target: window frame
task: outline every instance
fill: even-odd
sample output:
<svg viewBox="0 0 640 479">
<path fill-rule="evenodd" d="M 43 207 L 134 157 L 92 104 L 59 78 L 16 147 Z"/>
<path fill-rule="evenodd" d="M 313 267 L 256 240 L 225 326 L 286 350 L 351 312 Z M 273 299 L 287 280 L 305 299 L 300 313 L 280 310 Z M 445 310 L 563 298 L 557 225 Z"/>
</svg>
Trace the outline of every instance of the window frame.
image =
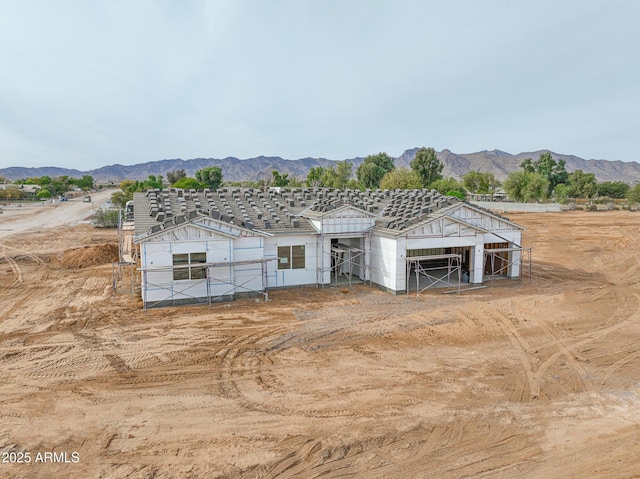
<svg viewBox="0 0 640 479">
<path fill-rule="evenodd" d="M 305 245 L 295 245 L 277 246 L 277 255 L 278 259 L 277 266 L 277 270 L 293 270 L 306 269 L 306 253 Z"/>
<path fill-rule="evenodd" d="M 172 254 L 173 266 L 179 265 L 182 266 L 187 265 L 189 267 L 173 268 L 172 275 L 173 281 L 190 281 L 206 279 L 206 266 L 198 266 L 206 263 L 206 252 L 192 252 L 190 253 L 178 253 Z M 177 258 L 179 261 L 175 262 Z"/>
</svg>

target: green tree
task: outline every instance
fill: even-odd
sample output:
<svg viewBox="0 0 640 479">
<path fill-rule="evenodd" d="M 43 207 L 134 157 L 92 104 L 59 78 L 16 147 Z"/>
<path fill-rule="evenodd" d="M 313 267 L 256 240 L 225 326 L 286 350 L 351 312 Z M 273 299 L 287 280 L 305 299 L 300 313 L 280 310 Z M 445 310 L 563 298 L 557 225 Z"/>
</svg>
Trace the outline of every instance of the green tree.
<svg viewBox="0 0 640 479">
<path fill-rule="evenodd" d="M 343 189 L 347 187 L 350 180 L 352 176 L 352 163 L 346 160 L 338 161 L 336 168 L 336 184 L 332 187 Z"/>
<path fill-rule="evenodd" d="M 533 161 L 531 158 L 527 158 L 520 163 L 520 167 L 527 173 L 532 173 L 536 172 L 536 168 L 533 163 Z"/>
<path fill-rule="evenodd" d="M 547 196 L 550 196 L 558 184 L 568 184 L 568 174 L 565 167 L 566 163 L 564 159 L 557 162 L 553 159 L 551 153 L 547 152 L 540 155 L 539 159 L 534 162 L 529 158 L 522 161 L 520 165 L 526 173 L 531 173 L 535 172 L 540 174 L 547 179 L 548 185 Z"/>
<path fill-rule="evenodd" d="M 346 160 L 336 162 L 336 165 L 325 169 L 321 178 L 322 186 L 329 188 L 344 189 L 348 187 L 352 174 L 352 164 Z"/>
<path fill-rule="evenodd" d="M 320 187 L 324 186 L 322 183 L 322 178 L 325 172 L 324 168 L 320 166 L 316 167 L 312 167 L 309 172 L 306 179 L 306 185 L 309 187 Z"/>
<path fill-rule="evenodd" d="M 141 187 L 140 190 L 136 189 L 138 188 L 139 181 L 127 180 L 123 180 L 120 184 L 119 186 L 122 191 L 142 191 Z"/>
<path fill-rule="evenodd" d="M 207 186 L 205 185 L 194 178 L 188 177 L 181 178 L 172 185 L 174 188 L 191 189 L 203 189 Z"/>
<path fill-rule="evenodd" d="M 116 228 L 118 225 L 119 211 L 114 209 L 105 210 L 103 209 L 98 209 L 93 216 L 93 222 L 94 226 L 104 228 Z"/>
<path fill-rule="evenodd" d="M 9 185 L 4 189 L 0 190 L 0 198 L 7 199 L 18 199 L 23 198 L 28 195 L 16 185 Z"/>
<path fill-rule="evenodd" d="M 362 164 L 356 169 L 356 176 L 360 185 L 365 188 L 378 188 L 382 179 L 388 172 L 392 171 L 395 167 L 393 158 L 389 157 L 384 151 L 375 155 L 370 155 L 365 158 Z"/>
<path fill-rule="evenodd" d="M 82 178 L 78 179 L 74 179 L 72 180 L 75 185 L 80 188 L 84 190 L 89 190 L 93 188 L 94 186 L 94 178 L 90 175 L 83 175 Z"/>
<path fill-rule="evenodd" d="M 46 176 L 38 177 L 34 178 L 34 183 L 40 185 L 40 186 L 44 186 L 49 184 L 52 182 L 52 178 L 50 176 L 44 175 Z"/>
<path fill-rule="evenodd" d="M 195 173 L 195 178 L 200 182 L 204 184 L 209 188 L 215 189 L 219 188 L 222 184 L 223 177 L 221 168 L 218 166 L 210 166 L 197 170 Z"/>
<path fill-rule="evenodd" d="M 120 184 L 121 191 L 115 192 L 111 195 L 111 203 L 120 208 L 125 208 L 127 202 L 133 200 L 133 196 L 134 192 L 140 192 L 147 188 L 148 180 L 143 181 L 123 180 Z M 155 182 L 157 182 L 157 178 L 153 177 Z"/>
<path fill-rule="evenodd" d="M 451 190 L 447 192 L 446 191 L 445 196 L 451 196 L 459 198 L 463 200 L 466 198 L 466 194 L 458 190 Z"/>
<path fill-rule="evenodd" d="M 322 187 L 331 188 L 336 188 L 336 186 L 339 182 L 337 173 L 334 166 L 325 169 L 321 178 L 321 183 Z"/>
<path fill-rule="evenodd" d="M 621 199 L 625 198 L 627 194 L 630 189 L 630 185 L 624 182 L 620 181 L 606 181 L 596 185 L 596 192 L 598 196 L 602 196 L 607 197 L 614 199 Z"/>
<path fill-rule="evenodd" d="M 419 149 L 414 159 L 410 164 L 411 168 L 417 173 L 421 180 L 424 187 L 431 187 L 431 183 L 442 178 L 441 172 L 442 172 L 444 165 L 437 157 L 435 150 L 432 148 L 423 148 Z"/>
<path fill-rule="evenodd" d="M 289 187 L 293 187 L 295 188 L 302 187 L 304 184 L 304 180 L 294 177 L 290 177 L 292 178 L 289 178 Z"/>
<path fill-rule="evenodd" d="M 450 191 L 457 191 L 465 197 L 464 189 L 462 184 L 453 177 L 443 178 L 432 182 L 431 187 L 433 189 L 446 196 Z"/>
<path fill-rule="evenodd" d="M 171 171 L 167 172 L 167 181 L 168 181 L 170 185 L 175 187 L 175 183 L 182 179 L 187 177 L 186 172 L 184 169 L 176 169 Z"/>
<path fill-rule="evenodd" d="M 50 191 L 49 190 L 45 188 L 41 188 L 37 193 L 36 195 L 38 198 L 45 199 L 49 198 L 52 196 Z"/>
<path fill-rule="evenodd" d="M 145 189 L 162 189 L 163 187 L 163 178 L 161 175 L 157 177 L 154 175 L 149 175 L 147 180 L 145 180 L 143 184 Z"/>
<path fill-rule="evenodd" d="M 627 198 L 630 203 L 640 203 L 640 184 L 639 184 L 637 185 L 636 185 L 627 192 Z"/>
<path fill-rule="evenodd" d="M 272 185 L 276 187 L 285 187 L 289 185 L 289 177 L 288 179 L 289 174 L 288 173 L 282 174 L 280 174 L 278 170 L 273 170 L 272 172 L 273 182 L 272 180 Z"/>
<path fill-rule="evenodd" d="M 495 193 L 495 190 L 499 184 L 492 173 L 475 171 L 471 171 L 463 176 L 462 181 L 463 186 L 470 192 L 476 194 L 488 194 Z"/>
<path fill-rule="evenodd" d="M 554 190 L 554 194 L 556 202 L 561 203 L 565 203 L 566 200 L 569 195 L 570 189 L 569 185 L 564 184 L 560 184 L 556 186 Z"/>
<path fill-rule="evenodd" d="M 133 193 L 127 193 L 122 191 L 118 191 L 111 194 L 111 202 L 115 207 L 124 209 L 127 202 L 133 200 Z"/>
<path fill-rule="evenodd" d="M 548 187 L 548 180 L 539 173 L 523 171 L 516 171 L 509 174 L 503 185 L 505 190 L 510 197 L 515 200 L 521 202 L 531 202 L 546 198 Z"/>
<path fill-rule="evenodd" d="M 420 178 L 415 171 L 405 168 L 396 168 L 386 173 L 381 180 L 379 187 L 383 189 L 417 189 L 422 188 L 422 184 Z"/>
<path fill-rule="evenodd" d="M 350 179 L 349 179 L 346 185 L 347 190 L 348 189 L 355 190 L 360 190 L 362 191 L 363 189 L 361 185 L 356 179 L 352 178 Z"/>
<path fill-rule="evenodd" d="M 584 173 L 581 169 L 577 169 L 569 175 L 569 194 L 574 197 L 592 198 L 596 194 L 597 188 L 595 174 L 591 173 Z"/>
</svg>

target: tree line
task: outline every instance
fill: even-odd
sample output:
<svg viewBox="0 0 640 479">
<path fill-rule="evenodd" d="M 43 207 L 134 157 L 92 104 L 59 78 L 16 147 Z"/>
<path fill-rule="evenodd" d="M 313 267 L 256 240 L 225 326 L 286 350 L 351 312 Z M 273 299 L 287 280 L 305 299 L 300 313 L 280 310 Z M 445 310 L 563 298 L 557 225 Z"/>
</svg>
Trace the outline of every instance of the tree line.
<svg viewBox="0 0 640 479">
<path fill-rule="evenodd" d="M 275 170 L 257 181 L 224 182 L 228 186 L 263 188 L 274 187 L 320 187 L 338 189 L 350 188 L 355 189 L 377 188 L 394 189 L 408 189 L 428 187 L 437 189 L 444 194 L 450 194 L 464 198 L 464 190 L 461 183 L 452 178 L 443 179 L 441 173 L 444 166 L 437 157 L 434 148 L 420 148 L 411 164 L 411 169 L 395 167 L 393 158 L 383 152 L 375 155 L 369 155 L 357 169 L 353 179 L 353 164 L 347 160 L 339 161 L 332 167 L 312 167 L 305 179 L 299 179 Z M 193 189 L 209 188 L 216 189 L 223 185 L 223 175 L 220 166 L 208 166 L 195 172 L 195 177 L 188 177 L 184 169 L 177 169 L 167 173 L 167 184 L 173 188 Z M 161 188 L 165 186 L 164 177 L 151 175 L 147 180 L 139 181 L 124 180 L 120 186 L 121 191 L 112 194 L 112 203 L 122 207 L 133 198 L 133 193 L 152 188 Z"/>
<path fill-rule="evenodd" d="M 223 185 L 264 189 L 270 187 L 321 187 L 337 189 L 410 189 L 429 188 L 448 196 L 454 196 L 464 199 L 469 194 L 493 195 L 501 185 L 512 200 L 527 202 L 545 200 L 552 197 L 561 202 L 573 197 L 590 198 L 596 197 L 627 198 L 633 202 L 640 203 L 640 185 L 633 188 L 621 181 L 597 183 L 594 174 L 577 170 L 567 173 L 564 159 L 557 161 L 548 153 L 541 154 L 538 160 L 526 159 L 520 165 L 521 170 L 511 173 L 502 185 L 491 172 L 470 171 L 459 180 L 452 177 L 445 178 L 442 174 L 444 165 L 438 158 L 434 149 L 423 147 L 418 150 L 409 168 L 396 168 L 392 157 L 383 152 L 367 156 L 354 172 L 352 163 L 347 160 L 337 162 L 329 167 L 312 167 L 306 178 L 300 179 L 274 169 L 257 181 L 223 182 L 223 172 L 219 166 L 209 166 L 196 171 L 194 177 L 188 177 L 184 169 L 178 169 L 168 172 L 166 180 L 161 176 L 149 175 L 148 180 L 138 181 L 125 180 L 120 185 L 121 191 L 112 194 L 112 203 L 122 207 L 133 198 L 133 193 L 152 188 L 162 188 L 168 186 L 186 189 L 218 188 Z"/>
<path fill-rule="evenodd" d="M 84 191 L 88 191 L 94 188 L 94 178 L 90 175 L 84 175 L 80 178 L 65 176 L 50 177 L 45 175 L 40 177 L 33 177 L 16 180 L 0 191 L 0 198 L 9 199 L 20 199 L 28 196 L 23 189 L 19 185 L 35 185 L 39 187 L 35 197 L 44 199 L 61 196 L 74 188 L 79 188 Z M 0 176 L 0 183 L 6 184 L 11 183 L 5 178 Z"/>
<path fill-rule="evenodd" d="M 509 174 L 503 185 L 505 191 L 514 201 L 529 202 L 540 201 L 552 198 L 558 202 L 563 203 L 572 198 L 579 198 L 594 199 L 598 198 L 625 199 L 633 203 L 640 203 L 640 184 L 633 187 L 623 181 L 609 181 L 597 183 L 595 174 L 578 169 L 570 173 L 566 169 L 566 162 L 562 160 L 556 161 L 549 152 L 540 155 L 539 160 L 526 159 L 520 163 L 520 170 Z"/>
</svg>

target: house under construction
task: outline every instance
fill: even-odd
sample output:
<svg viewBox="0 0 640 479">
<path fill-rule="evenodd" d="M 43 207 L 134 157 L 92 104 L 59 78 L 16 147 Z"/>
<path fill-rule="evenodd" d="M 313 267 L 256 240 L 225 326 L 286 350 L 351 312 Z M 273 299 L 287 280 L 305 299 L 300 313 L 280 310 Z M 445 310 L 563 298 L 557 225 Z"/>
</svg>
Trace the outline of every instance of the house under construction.
<svg viewBox="0 0 640 479">
<path fill-rule="evenodd" d="M 442 286 L 460 289 L 461 285 L 480 285 L 488 279 L 520 277 L 523 261 L 530 258 L 530 249 L 521 247 L 522 227 L 501 216 L 453 197 L 447 197 L 431 190 L 332 190 L 321 188 L 271 188 L 267 190 L 233 188 L 186 190 L 172 188 L 136 193 L 134 197 L 134 241 L 139 247 L 142 296 L 145 307 L 229 300 L 244 294 L 267 294 L 268 289 L 309 285 L 321 286 L 359 282 L 371 283 L 396 294 Z"/>
</svg>

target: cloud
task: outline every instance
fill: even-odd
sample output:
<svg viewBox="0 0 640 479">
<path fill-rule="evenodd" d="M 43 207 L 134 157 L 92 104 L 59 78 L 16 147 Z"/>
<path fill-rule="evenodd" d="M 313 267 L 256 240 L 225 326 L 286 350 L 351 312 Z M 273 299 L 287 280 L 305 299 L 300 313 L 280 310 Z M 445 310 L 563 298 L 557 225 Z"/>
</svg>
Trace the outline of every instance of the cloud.
<svg viewBox="0 0 640 479">
<path fill-rule="evenodd" d="M 640 33 L 634 24 L 640 5 L 634 2 L 568 4 L 546 1 L 525 4 L 503 1 L 413 2 L 192 1 L 138 1 L 54 2 L 29 1 L 0 3 L 0 52 L 8 75 L 2 75 L 0 165 L 91 167 L 174 158 L 276 155 L 291 158 L 314 156 L 342 159 L 382 151 L 398 156 L 406 148 L 425 145 L 465 152 L 495 147 L 509 151 L 548 148 L 585 157 L 636 160 L 638 126 L 638 63 L 632 58 Z"/>
</svg>

